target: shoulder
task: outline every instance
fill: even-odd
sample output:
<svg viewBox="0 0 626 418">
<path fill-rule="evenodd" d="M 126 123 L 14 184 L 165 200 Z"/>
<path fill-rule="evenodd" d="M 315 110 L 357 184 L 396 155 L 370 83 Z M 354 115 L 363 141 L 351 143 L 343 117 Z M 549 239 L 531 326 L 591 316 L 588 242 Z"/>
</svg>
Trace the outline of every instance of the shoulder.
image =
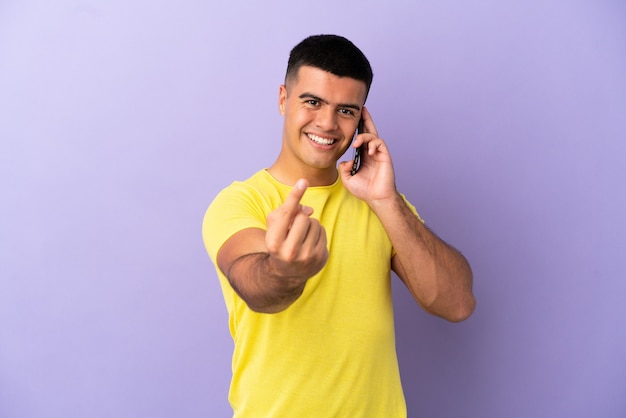
<svg viewBox="0 0 626 418">
<path fill-rule="evenodd" d="M 206 211 L 203 219 L 202 230 L 203 238 L 210 255 L 214 257 L 222 244 L 235 233 L 243 229 L 249 228 L 266 229 L 266 218 L 269 213 L 282 203 L 281 194 L 272 183 L 271 179 L 264 169 L 245 180 L 233 182 L 218 193 Z"/>
<path fill-rule="evenodd" d="M 284 192 L 265 170 L 261 170 L 245 180 L 241 181 L 235 181 L 220 191 L 214 199 L 208 209 L 207 214 L 218 212 L 221 217 L 224 213 L 224 211 L 229 212 L 233 211 L 238 212 L 242 210 L 256 212 L 267 213 L 280 205 L 283 199 Z"/>
</svg>

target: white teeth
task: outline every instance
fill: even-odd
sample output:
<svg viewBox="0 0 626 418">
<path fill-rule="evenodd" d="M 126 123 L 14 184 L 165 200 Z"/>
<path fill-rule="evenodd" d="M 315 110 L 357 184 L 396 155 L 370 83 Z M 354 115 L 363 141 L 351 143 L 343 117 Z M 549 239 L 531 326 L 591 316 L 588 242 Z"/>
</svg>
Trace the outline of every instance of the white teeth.
<svg viewBox="0 0 626 418">
<path fill-rule="evenodd" d="M 307 134 L 310 139 L 319 144 L 324 145 L 330 145 L 334 143 L 336 141 L 333 139 L 329 139 L 321 137 L 311 134 Z"/>
</svg>

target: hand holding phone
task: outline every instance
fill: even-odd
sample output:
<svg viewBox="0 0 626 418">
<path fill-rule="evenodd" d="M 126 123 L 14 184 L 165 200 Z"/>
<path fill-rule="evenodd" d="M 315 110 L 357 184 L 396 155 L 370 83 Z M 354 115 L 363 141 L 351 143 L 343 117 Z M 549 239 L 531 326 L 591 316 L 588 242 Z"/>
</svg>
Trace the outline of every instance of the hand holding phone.
<svg viewBox="0 0 626 418">
<path fill-rule="evenodd" d="M 361 163 L 362 154 L 365 150 L 364 149 L 364 145 L 362 145 L 357 148 L 355 148 L 354 155 L 353 163 L 351 173 L 351 175 L 355 175 L 358 171 L 360 167 Z M 363 126 L 364 122 L 362 117 L 358 124 L 356 135 L 357 135 L 363 132 Z"/>
</svg>

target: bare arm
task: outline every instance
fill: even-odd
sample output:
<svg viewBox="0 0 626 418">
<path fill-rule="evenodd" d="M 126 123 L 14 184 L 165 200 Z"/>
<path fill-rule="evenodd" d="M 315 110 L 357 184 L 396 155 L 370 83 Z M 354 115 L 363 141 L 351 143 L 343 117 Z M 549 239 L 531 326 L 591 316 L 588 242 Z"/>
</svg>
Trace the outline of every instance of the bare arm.
<svg viewBox="0 0 626 418">
<path fill-rule="evenodd" d="M 424 225 L 407 206 L 401 196 L 397 195 L 392 201 L 378 201 L 372 204 L 372 208 L 383 224 L 396 250 L 396 254 L 392 261 L 392 268 L 405 283 L 415 299 L 426 311 L 454 322 L 465 320 L 470 316 L 475 307 L 475 300 L 472 291 L 473 276 L 468 262 L 462 254 L 439 238 Z"/>
<path fill-rule="evenodd" d="M 451 321 L 461 321 L 469 317 L 475 308 L 475 301 L 472 291 L 472 273 L 469 265 L 463 255 L 436 236 L 419 220 L 406 204 L 395 188 L 395 177 L 390 154 L 384 141 L 378 137 L 377 131 L 369 112 L 364 107 L 363 114 L 366 133 L 357 136 L 353 144 L 354 148 L 364 144 L 367 150 L 362 157 L 362 166 L 359 172 L 353 176 L 350 174 L 351 162 L 342 162 L 339 168 L 344 184 L 349 191 L 367 203 L 381 221 L 397 253 L 392 260 L 392 268 L 407 286 L 416 301 L 427 311 Z"/>
<path fill-rule="evenodd" d="M 299 203 L 307 187 L 306 181 L 299 181 L 287 198 L 285 203 L 267 216 L 267 231 L 256 228 L 250 228 L 237 232 L 222 245 L 217 256 L 217 263 L 220 269 L 228 279 L 233 288 L 252 310 L 265 313 L 275 313 L 286 309 L 301 295 L 307 280 L 321 270 L 327 260 L 328 254 L 325 231 L 316 219 L 310 217 L 313 211 Z"/>
</svg>

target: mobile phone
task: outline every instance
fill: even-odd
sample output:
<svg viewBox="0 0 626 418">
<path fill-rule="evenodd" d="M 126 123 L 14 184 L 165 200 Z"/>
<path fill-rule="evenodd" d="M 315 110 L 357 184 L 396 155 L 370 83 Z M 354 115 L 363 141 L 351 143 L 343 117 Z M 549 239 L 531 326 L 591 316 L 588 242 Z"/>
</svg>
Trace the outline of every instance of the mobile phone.
<svg viewBox="0 0 626 418">
<path fill-rule="evenodd" d="M 362 144 L 359 148 L 355 148 L 354 155 L 353 164 L 352 166 L 351 175 L 355 175 L 358 171 L 360 167 L 362 154 L 364 152 L 364 148 Z M 363 132 L 363 118 L 361 118 L 358 124 L 356 135 L 357 135 Z"/>
</svg>

